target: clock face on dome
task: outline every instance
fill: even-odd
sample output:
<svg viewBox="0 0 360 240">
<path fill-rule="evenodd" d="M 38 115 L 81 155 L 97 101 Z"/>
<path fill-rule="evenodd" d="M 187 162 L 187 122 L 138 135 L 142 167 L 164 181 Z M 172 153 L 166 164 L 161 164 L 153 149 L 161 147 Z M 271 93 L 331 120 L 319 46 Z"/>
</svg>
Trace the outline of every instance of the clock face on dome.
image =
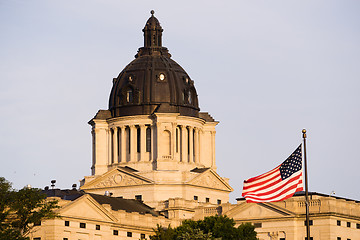
<svg viewBox="0 0 360 240">
<path fill-rule="evenodd" d="M 165 76 L 162 72 L 159 76 L 159 78 L 162 82 L 165 78 Z"/>
</svg>

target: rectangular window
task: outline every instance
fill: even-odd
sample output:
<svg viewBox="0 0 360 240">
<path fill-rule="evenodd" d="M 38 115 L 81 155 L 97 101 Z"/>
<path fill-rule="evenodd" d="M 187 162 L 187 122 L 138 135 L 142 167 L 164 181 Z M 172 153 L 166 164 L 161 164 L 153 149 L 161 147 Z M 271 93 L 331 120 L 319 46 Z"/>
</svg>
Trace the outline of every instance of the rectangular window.
<svg viewBox="0 0 360 240">
<path fill-rule="evenodd" d="M 126 134 L 126 137 L 127 141 L 126 139 L 127 145 L 128 150 L 127 148 L 127 150 L 130 155 L 131 145 L 131 139 L 130 128 L 128 127 L 127 126 L 125 130 Z"/>
<path fill-rule="evenodd" d="M 205 200 L 206 203 L 209 203 L 210 201 L 209 197 L 208 199 L 207 197 Z"/>
<path fill-rule="evenodd" d="M 177 126 L 176 131 L 176 152 L 179 152 L 179 129 Z"/>
<path fill-rule="evenodd" d="M 193 143 L 193 147 L 192 145 L 193 149 L 193 156 L 195 157 L 196 150 L 195 145 L 195 130 L 194 129 L 192 130 L 193 134 L 192 132 L 193 137 L 192 135 Z"/>
<path fill-rule="evenodd" d="M 118 235 L 118 230 L 113 230 L 113 235 Z"/>
<path fill-rule="evenodd" d="M 115 156 L 114 155 L 114 147 L 113 149 L 114 143 L 114 130 L 112 129 L 110 129 L 111 143 L 110 147 L 111 146 L 112 146 L 111 149 L 111 163 L 114 163 Z"/>
<path fill-rule="evenodd" d="M 80 228 L 86 228 L 86 223 L 80 223 Z"/>
<path fill-rule="evenodd" d="M 339 220 L 337 220 L 337 226 L 341 226 L 341 221 Z"/>
<path fill-rule="evenodd" d="M 69 226 L 69 221 L 65 221 L 65 226 Z"/>
<path fill-rule="evenodd" d="M 309 225 L 312 226 L 313 224 L 313 220 L 309 220 Z M 304 226 L 306 226 L 306 221 L 304 221 Z"/>
<path fill-rule="evenodd" d="M 140 239 L 145 239 L 146 238 L 145 234 L 142 233 L 140 236 Z"/>
<path fill-rule="evenodd" d="M 140 127 L 135 128 L 137 129 L 137 152 L 140 153 L 141 143 L 141 137 L 140 130 L 141 132 Z"/>
<path fill-rule="evenodd" d="M 219 198 L 217 201 L 218 206 L 219 205 L 221 204 L 221 200 Z"/>
<path fill-rule="evenodd" d="M 253 224 L 255 228 L 261 228 L 262 227 L 262 223 L 255 223 Z"/>
<path fill-rule="evenodd" d="M 360 224 L 358 222 L 356 225 L 357 230 L 358 229 L 360 229 Z"/>
<path fill-rule="evenodd" d="M 35 237 L 37 238 L 33 238 L 33 240 L 41 240 L 41 237 Z"/>
<path fill-rule="evenodd" d="M 347 222 L 347 227 L 350 228 L 351 226 L 351 222 Z"/>
<path fill-rule="evenodd" d="M 68 238 L 63 238 L 63 240 L 68 240 Z"/>
<path fill-rule="evenodd" d="M 194 200 L 197 201 L 198 201 L 198 196 L 194 196 Z"/>
<path fill-rule="evenodd" d="M 337 237 L 337 240 L 341 240 L 341 237 Z"/>
<path fill-rule="evenodd" d="M 96 230 L 100 230 L 100 225 L 96 225 Z"/>
<path fill-rule="evenodd" d="M 146 129 L 146 152 L 151 152 L 151 128 L 149 125 Z"/>
<path fill-rule="evenodd" d="M 135 195 L 135 199 L 139 201 L 143 200 L 142 199 L 142 195 Z"/>
<path fill-rule="evenodd" d="M 132 237 L 132 232 L 127 232 L 127 237 Z"/>
<path fill-rule="evenodd" d="M 310 240 L 313 240 L 313 237 L 310 237 Z M 307 240 L 307 237 L 305 237 L 305 240 Z"/>
<path fill-rule="evenodd" d="M 285 238 L 281 238 L 278 240 L 285 240 Z"/>
</svg>

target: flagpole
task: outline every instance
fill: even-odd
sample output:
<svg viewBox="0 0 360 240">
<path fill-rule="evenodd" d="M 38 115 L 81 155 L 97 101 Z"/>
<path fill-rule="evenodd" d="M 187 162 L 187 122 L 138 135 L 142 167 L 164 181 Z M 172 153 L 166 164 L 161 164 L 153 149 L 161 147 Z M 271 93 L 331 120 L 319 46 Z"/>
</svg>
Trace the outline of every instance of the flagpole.
<svg viewBox="0 0 360 240">
<path fill-rule="evenodd" d="M 303 140 L 304 156 L 305 174 L 305 195 L 306 213 L 306 224 L 307 240 L 310 240 L 310 233 L 309 216 L 309 207 L 308 190 L 308 181 L 307 166 L 306 149 L 306 129 L 304 129 L 302 130 L 303 136 Z"/>
</svg>

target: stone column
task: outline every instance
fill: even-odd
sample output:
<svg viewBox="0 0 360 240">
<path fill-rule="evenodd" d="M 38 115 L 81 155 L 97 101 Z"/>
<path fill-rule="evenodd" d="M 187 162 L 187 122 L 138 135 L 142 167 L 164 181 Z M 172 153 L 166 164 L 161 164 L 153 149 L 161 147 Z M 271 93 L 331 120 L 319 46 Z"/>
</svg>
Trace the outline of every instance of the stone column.
<svg viewBox="0 0 360 240">
<path fill-rule="evenodd" d="M 140 161 L 145 161 L 147 159 L 146 156 L 146 126 L 144 125 L 140 125 L 140 145 L 141 143 L 140 148 Z"/>
<path fill-rule="evenodd" d="M 194 161 L 194 140 L 193 127 L 189 126 L 189 132 L 188 130 L 189 136 L 189 162 L 193 163 Z"/>
<path fill-rule="evenodd" d="M 113 163 L 118 163 L 118 129 L 116 126 L 113 130 Z"/>
<path fill-rule="evenodd" d="M 207 155 L 203 152 L 206 148 L 203 145 L 205 140 L 204 137 L 204 131 L 203 129 L 199 129 L 199 150 L 198 148 L 199 155 L 199 159 L 198 163 L 202 163 L 203 165 L 204 161 L 203 157 Z"/>
<path fill-rule="evenodd" d="M 96 141 L 95 143 L 96 139 L 96 131 L 100 131 L 99 130 L 94 128 L 93 126 L 91 131 L 92 137 L 92 168 L 91 166 L 92 171 L 92 175 L 95 175 L 95 171 L 93 171 L 95 167 L 96 161 Z"/>
<path fill-rule="evenodd" d="M 175 159 L 176 157 L 176 142 L 177 144 L 176 137 L 176 128 L 177 124 L 176 123 L 172 123 L 171 136 L 171 149 L 172 159 Z"/>
<path fill-rule="evenodd" d="M 187 130 L 186 126 L 182 125 L 180 126 L 181 130 L 181 150 L 180 148 L 181 154 L 181 161 L 183 162 L 187 162 L 188 160 L 187 142 Z"/>
<path fill-rule="evenodd" d="M 211 167 L 216 167 L 215 156 L 216 158 L 215 153 L 216 155 L 215 150 L 215 135 L 216 131 L 211 131 L 211 140 L 212 156 L 211 155 L 212 159 Z"/>
<path fill-rule="evenodd" d="M 120 143 L 120 160 L 121 158 L 120 162 L 125 163 L 126 161 L 126 139 L 125 126 L 121 126 L 120 131 L 121 134 L 120 135 L 121 138 Z"/>
<path fill-rule="evenodd" d="M 199 145 L 200 147 L 199 140 L 199 129 L 197 128 L 193 129 L 195 130 L 195 136 L 194 141 L 195 145 L 194 143 L 195 150 L 194 148 L 195 153 L 194 158 L 194 162 L 197 163 L 199 162 Z"/>
<path fill-rule="evenodd" d="M 150 157 L 150 161 L 154 161 L 156 158 L 155 151 L 156 153 L 155 138 L 155 131 L 156 129 L 155 124 L 151 124 L 150 126 L 151 130 L 151 146 Z"/>
<path fill-rule="evenodd" d="M 137 145 L 136 147 L 137 141 L 137 134 L 135 125 L 131 125 L 129 126 L 130 128 L 130 161 L 136 161 L 135 154 L 136 156 L 137 149 Z"/>
<path fill-rule="evenodd" d="M 107 137 L 107 165 L 110 165 L 112 162 L 112 134 L 111 129 L 106 129 Z"/>
</svg>

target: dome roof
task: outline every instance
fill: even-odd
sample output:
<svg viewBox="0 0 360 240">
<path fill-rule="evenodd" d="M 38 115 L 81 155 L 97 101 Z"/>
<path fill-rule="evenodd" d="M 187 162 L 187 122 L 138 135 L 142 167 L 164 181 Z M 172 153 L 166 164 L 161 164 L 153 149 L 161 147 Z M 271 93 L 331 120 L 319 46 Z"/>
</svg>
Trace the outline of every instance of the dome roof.
<svg viewBox="0 0 360 240">
<path fill-rule="evenodd" d="M 114 79 L 109 101 L 109 109 L 113 118 L 114 117 L 136 115 L 147 115 L 155 113 L 180 113 L 180 115 L 198 117 L 199 113 L 198 100 L 196 90 L 193 82 L 183 68 L 172 59 L 166 47 L 162 47 L 162 34 L 163 30 L 153 12 L 151 11 L 152 16 L 148 20 L 143 30 L 144 34 L 144 47 L 139 48 L 134 60 L 125 67 L 118 77 Z"/>
</svg>

